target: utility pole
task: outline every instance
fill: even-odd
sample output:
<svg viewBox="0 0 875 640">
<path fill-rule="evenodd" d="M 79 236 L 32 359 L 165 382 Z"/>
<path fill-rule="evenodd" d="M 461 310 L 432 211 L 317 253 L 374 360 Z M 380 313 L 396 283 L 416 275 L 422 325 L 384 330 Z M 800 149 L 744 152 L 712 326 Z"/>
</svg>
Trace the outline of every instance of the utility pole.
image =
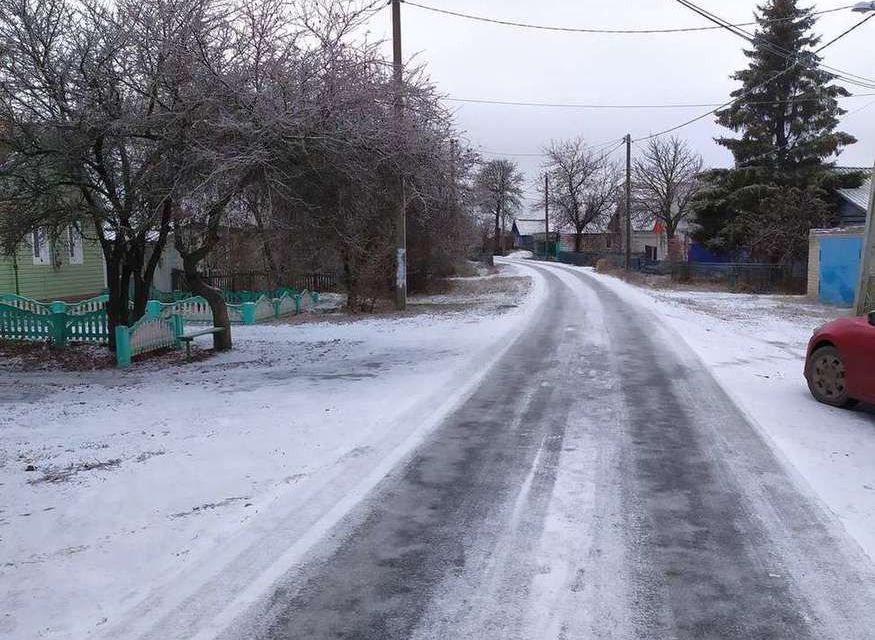
<svg viewBox="0 0 875 640">
<path fill-rule="evenodd" d="M 864 243 L 862 248 L 860 277 L 856 293 L 855 306 L 855 314 L 863 315 L 875 309 L 875 302 L 872 298 L 873 272 L 873 263 L 875 263 L 875 222 L 875 174 L 875 167 L 873 167 L 872 178 L 872 184 L 865 227 Z"/>
<path fill-rule="evenodd" d="M 406 309 L 407 301 L 406 246 L 406 198 L 404 176 L 400 178 L 399 192 L 399 202 L 396 214 L 395 231 L 396 257 L 395 306 L 398 311 Z M 403 69 L 401 31 L 401 0 L 392 0 L 393 54 L 393 71 L 395 90 L 395 114 L 398 127 L 400 133 L 403 116 Z"/>
<path fill-rule="evenodd" d="M 545 224 L 545 243 L 544 247 L 545 251 L 545 261 L 549 259 L 549 238 L 550 234 L 549 229 L 549 175 L 545 173 Z"/>
<path fill-rule="evenodd" d="M 627 271 L 631 270 L 632 238 L 631 203 L 631 134 L 627 134 L 625 138 L 626 146 L 626 170 L 625 193 L 625 206 L 626 212 L 625 227 L 626 231 L 625 238 L 625 268 Z"/>
</svg>

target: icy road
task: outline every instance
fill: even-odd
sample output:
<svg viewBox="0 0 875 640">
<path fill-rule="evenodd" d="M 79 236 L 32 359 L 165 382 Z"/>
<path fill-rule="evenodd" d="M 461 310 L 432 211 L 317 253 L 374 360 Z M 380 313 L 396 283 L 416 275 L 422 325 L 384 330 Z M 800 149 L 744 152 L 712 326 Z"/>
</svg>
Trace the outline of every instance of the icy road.
<svg viewBox="0 0 875 640">
<path fill-rule="evenodd" d="M 582 271 L 557 266 L 527 265 L 545 280 L 549 300 L 469 398 L 433 430 L 407 461 L 393 470 L 309 555 L 307 561 L 285 576 L 266 603 L 224 632 L 225 637 L 401 639 L 568 638 L 875 638 L 875 584 L 871 562 L 833 519 L 797 483 L 696 357 L 651 315 L 622 301 L 612 290 Z"/>
</svg>

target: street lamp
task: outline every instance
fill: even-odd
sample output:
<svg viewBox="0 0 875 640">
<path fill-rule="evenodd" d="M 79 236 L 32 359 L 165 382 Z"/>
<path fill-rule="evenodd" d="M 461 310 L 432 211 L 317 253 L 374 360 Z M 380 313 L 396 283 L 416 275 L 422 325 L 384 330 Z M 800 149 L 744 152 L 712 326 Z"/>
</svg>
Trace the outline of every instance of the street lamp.
<svg viewBox="0 0 875 640">
<path fill-rule="evenodd" d="M 875 11 L 875 1 L 871 1 L 867 2 L 860 2 L 856 3 L 852 9 L 852 11 L 857 12 L 864 13 L 872 11 Z"/>
</svg>

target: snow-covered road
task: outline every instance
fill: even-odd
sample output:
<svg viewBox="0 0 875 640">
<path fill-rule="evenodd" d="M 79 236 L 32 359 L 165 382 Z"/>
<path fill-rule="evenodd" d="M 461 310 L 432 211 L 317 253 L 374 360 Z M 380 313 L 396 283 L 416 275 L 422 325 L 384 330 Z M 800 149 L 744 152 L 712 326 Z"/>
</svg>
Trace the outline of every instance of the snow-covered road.
<svg viewBox="0 0 875 640">
<path fill-rule="evenodd" d="M 410 316 L 352 318 L 331 316 L 302 324 L 234 327 L 235 351 L 195 363 L 146 360 L 125 371 L 38 371 L 0 361 L 0 638 L 138 638 L 144 633 L 167 640 L 210 633 L 270 590 L 270 584 L 414 448 L 443 415 L 460 403 L 543 303 L 545 290 L 507 268 L 502 273 L 459 282 L 461 293 L 413 299 Z"/>
<path fill-rule="evenodd" d="M 273 593 L 221 635 L 228 638 L 739 638 L 875 638 L 875 573 L 870 559 L 768 444 L 680 336 L 658 316 L 589 273 L 561 266 L 529 265 L 546 282 L 551 302 L 465 402 L 429 435 L 409 462 L 390 473 L 363 502 L 274 587 Z"/>
<path fill-rule="evenodd" d="M 237 351 L 200 364 L 166 369 L 146 362 L 126 374 L 2 373 L 0 548 L 0 638 L 380 639 L 743 638 L 875 638 L 874 492 L 875 418 L 869 412 L 842 412 L 818 405 L 807 396 L 799 373 L 803 344 L 820 309 L 796 321 L 801 302 L 746 296 L 645 291 L 585 269 L 513 260 L 508 268 L 529 275 L 533 284 L 524 303 L 515 285 L 481 300 L 486 311 L 237 329 Z M 425 305 L 458 301 L 434 295 Z"/>
</svg>

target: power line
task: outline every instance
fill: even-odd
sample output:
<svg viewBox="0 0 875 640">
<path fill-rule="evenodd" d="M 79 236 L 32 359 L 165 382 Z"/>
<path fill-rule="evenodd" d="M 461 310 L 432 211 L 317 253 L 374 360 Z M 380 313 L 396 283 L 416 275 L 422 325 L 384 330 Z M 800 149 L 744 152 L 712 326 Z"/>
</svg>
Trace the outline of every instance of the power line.
<svg viewBox="0 0 875 640">
<path fill-rule="evenodd" d="M 850 33 L 861 26 L 869 20 L 875 17 L 875 13 L 871 13 L 867 17 L 840 34 L 838 36 L 821 47 L 818 51 L 823 49 L 849 34 Z"/>
<path fill-rule="evenodd" d="M 655 109 L 719 107 L 723 103 L 678 103 L 656 104 L 597 104 L 575 103 L 555 103 L 531 101 L 518 101 L 486 99 L 443 97 L 444 101 L 464 103 L 509 106 L 576 109 Z M 749 102 L 749 104 L 775 104 L 779 103 L 790 104 L 815 101 L 820 99 L 815 97 L 800 97 L 787 100 Z M 860 93 L 847 96 L 839 96 L 843 98 L 854 98 L 875 96 L 875 92 L 871 93 Z"/>
<path fill-rule="evenodd" d="M 680 124 L 654 134 L 632 140 L 635 143 L 648 140 L 668 134 L 690 125 L 714 114 L 718 111 L 731 105 L 784 75 L 790 72 L 800 61 L 796 60 L 785 69 L 777 73 L 751 88 L 745 90 L 737 97 L 701 115 Z M 814 53 L 819 53 L 836 42 L 842 37 L 853 31 L 853 28 L 848 30 L 842 35 L 832 40 L 826 44 L 818 48 Z M 686 0 L 676 0 L 684 5 Z M 866 21 L 872 16 L 867 16 L 861 23 Z"/>
<path fill-rule="evenodd" d="M 766 39 L 761 34 L 751 33 L 734 25 L 688 0 L 675 0 L 680 4 L 722 28 L 752 44 L 761 46 L 772 53 L 788 60 L 795 59 L 794 53 L 773 42 Z M 838 78 L 850 84 L 875 90 L 875 80 L 836 68 L 814 60 L 807 62 L 807 66 L 817 65 L 833 73 Z M 844 37 L 874 16 L 870 15 L 830 41 L 814 50 L 815 55 Z M 803 61 L 796 59 L 797 64 Z"/>
<path fill-rule="evenodd" d="M 485 149 L 477 149 L 479 153 L 496 156 L 515 157 L 546 157 L 550 154 L 544 151 L 540 152 L 503 152 Z M 598 158 L 599 161 L 607 157 L 618 150 L 623 145 L 623 139 L 613 139 L 602 143 L 591 145 L 585 145 L 592 151 L 597 151 L 613 145 L 611 149 Z"/>
<path fill-rule="evenodd" d="M 664 34 L 707 31 L 722 28 L 717 26 L 710 26 L 679 28 L 655 29 L 616 29 L 565 27 L 542 25 L 512 21 L 503 19 L 492 18 L 438 8 L 407 0 L 402 0 L 407 4 L 432 12 L 479 22 L 495 24 L 505 26 L 544 31 L 574 33 L 629 35 L 644 34 Z M 814 15 L 820 15 L 847 10 L 854 5 L 848 5 L 832 9 L 815 12 Z M 738 26 L 749 26 L 757 24 L 756 22 L 738 23 Z M 787 19 L 776 19 L 775 22 L 785 21 Z"/>
</svg>

